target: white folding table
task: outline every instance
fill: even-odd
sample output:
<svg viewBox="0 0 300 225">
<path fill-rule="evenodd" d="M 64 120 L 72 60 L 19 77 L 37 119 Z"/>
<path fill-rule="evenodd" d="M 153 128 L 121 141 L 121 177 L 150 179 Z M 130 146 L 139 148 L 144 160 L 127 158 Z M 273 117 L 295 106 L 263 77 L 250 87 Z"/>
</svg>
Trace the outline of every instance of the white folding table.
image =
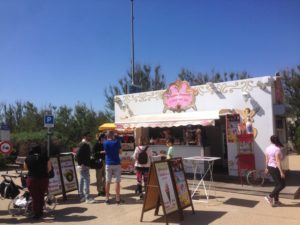
<svg viewBox="0 0 300 225">
<path fill-rule="evenodd" d="M 213 171 L 214 161 L 221 159 L 220 157 L 212 157 L 198 156 L 195 156 L 191 157 L 184 158 L 184 160 L 189 161 L 190 161 L 193 167 L 194 178 L 193 179 L 193 191 L 191 196 L 192 200 L 195 194 L 199 189 L 199 188 L 202 184 L 202 188 L 203 187 L 206 199 L 206 201 L 200 200 L 196 200 L 200 202 L 205 202 L 207 203 L 209 199 L 209 193 L 211 186 L 213 182 Z M 197 179 L 196 174 L 197 176 L 197 170 L 200 165 L 207 163 L 207 167 L 206 169 L 204 165 L 204 171 L 201 173 L 200 174 L 201 178 L 196 187 L 195 186 Z M 209 183 L 208 185 L 208 189 L 205 183 L 204 179 L 208 174 L 210 175 Z"/>
</svg>

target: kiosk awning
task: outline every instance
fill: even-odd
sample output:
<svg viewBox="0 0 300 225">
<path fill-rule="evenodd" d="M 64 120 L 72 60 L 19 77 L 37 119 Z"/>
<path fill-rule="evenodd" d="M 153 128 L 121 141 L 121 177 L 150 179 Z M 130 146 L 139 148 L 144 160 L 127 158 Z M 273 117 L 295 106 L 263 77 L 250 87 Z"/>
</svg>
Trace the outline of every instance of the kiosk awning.
<svg viewBox="0 0 300 225">
<path fill-rule="evenodd" d="M 219 118 L 219 110 L 214 110 L 210 111 L 192 112 L 175 113 L 155 114 L 141 115 L 129 117 L 115 122 L 116 124 L 124 127 L 125 128 L 129 128 L 152 127 L 173 127 L 192 125 L 200 125 L 205 126 L 214 125 L 214 121 Z"/>
<path fill-rule="evenodd" d="M 112 130 L 116 129 L 116 125 L 113 123 L 105 123 L 103 124 L 98 127 L 99 132 L 100 131 L 107 130 Z"/>
</svg>

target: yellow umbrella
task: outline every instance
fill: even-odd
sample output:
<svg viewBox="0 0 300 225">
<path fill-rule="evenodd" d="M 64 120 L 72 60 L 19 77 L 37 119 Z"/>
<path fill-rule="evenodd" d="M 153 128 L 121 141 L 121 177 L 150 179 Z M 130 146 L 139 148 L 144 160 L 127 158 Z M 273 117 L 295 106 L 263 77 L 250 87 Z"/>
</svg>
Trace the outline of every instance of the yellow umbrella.
<svg viewBox="0 0 300 225">
<path fill-rule="evenodd" d="M 116 129 L 116 125 L 113 123 L 105 123 L 101 125 L 98 127 L 99 132 L 100 131 L 108 130 L 112 130 Z"/>
</svg>

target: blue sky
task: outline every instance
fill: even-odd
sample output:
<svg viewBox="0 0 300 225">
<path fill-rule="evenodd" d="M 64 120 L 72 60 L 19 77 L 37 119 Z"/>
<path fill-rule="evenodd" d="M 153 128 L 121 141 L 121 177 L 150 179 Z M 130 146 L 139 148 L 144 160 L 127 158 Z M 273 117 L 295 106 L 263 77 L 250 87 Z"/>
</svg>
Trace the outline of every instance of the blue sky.
<svg viewBox="0 0 300 225">
<path fill-rule="evenodd" d="M 0 0 L 0 102 L 13 104 L 17 101 L 30 101 L 41 109 L 51 103 L 56 106 L 66 105 L 72 107 L 78 102 L 87 104 L 97 111 L 105 109 L 104 89 L 111 85 L 116 85 L 118 79 L 124 76 L 130 70 L 131 52 L 131 0 Z M 186 68 L 194 72 L 239 72 L 246 71 L 253 76 L 273 75 L 280 70 L 294 67 L 300 64 L 300 0 L 295 0 L 134 0 L 135 22 L 135 64 L 148 64 L 152 66 L 161 65 L 162 72 L 166 77 L 167 83 L 173 82 L 182 68 Z"/>
</svg>

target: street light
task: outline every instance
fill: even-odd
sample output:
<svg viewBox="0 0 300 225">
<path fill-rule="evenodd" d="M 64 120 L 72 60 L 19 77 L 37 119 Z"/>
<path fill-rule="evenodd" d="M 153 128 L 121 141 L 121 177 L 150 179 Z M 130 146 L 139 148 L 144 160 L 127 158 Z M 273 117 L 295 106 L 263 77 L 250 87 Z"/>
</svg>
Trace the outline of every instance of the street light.
<svg viewBox="0 0 300 225">
<path fill-rule="evenodd" d="M 135 0 L 131 0 L 131 37 L 132 57 L 131 64 L 132 68 L 131 69 L 132 77 L 132 81 L 131 82 L 133 86 L 134 84 L 134 14 L 133 1 Z"/>
</svg>

